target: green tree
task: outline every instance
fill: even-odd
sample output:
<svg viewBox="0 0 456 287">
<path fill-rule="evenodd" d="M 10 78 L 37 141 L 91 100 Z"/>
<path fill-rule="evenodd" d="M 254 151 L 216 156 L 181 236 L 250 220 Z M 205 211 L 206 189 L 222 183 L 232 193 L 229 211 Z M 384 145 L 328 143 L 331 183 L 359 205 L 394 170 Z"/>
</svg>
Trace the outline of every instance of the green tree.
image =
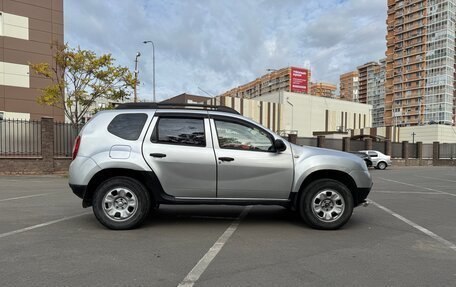
<svg viewBox="0 0 456 287">
<path fill-rule="evenodd" d="M 67 45 L 56 44 L 52 47 L 55 51 L 52 63 L 46 63 L 30 64 L 31 68 L 39 75 L 46 77 L 52 81 L 50 85 L 42 89 L 43 94 L 36 99 L 38 103 L 63 109 L 65 114 L 75 126 L 81 122 L 84 116 L 91 108 L 97 108 L 93 105 L 97 100 L 104 99 L 115 102 L 124 99 L 128 99 L 135 84 L 135 80 L 133 74 L 127 67 L 117 66 L 114 63 L 115 60 L 111 54 L 105 54 L 98 56 L 92 51 L 79 48 L 71 48 Z"/>
</svg>

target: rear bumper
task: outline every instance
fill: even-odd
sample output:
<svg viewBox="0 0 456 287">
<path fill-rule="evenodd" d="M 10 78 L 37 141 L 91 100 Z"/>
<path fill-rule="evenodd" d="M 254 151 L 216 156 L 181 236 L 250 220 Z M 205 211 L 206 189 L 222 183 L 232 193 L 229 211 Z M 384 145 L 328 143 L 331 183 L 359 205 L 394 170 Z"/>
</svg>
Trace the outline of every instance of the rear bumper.
<svg viewBox="0 0 456 287">
<path fill-rule="evenodd" d="M 81 185 L 69 184 L 70 187 L 75 195 L 82 199 L 83 199 L 82 205 L 84 208 L 90 206 L 91 206 L 91 202 L 85 198 L 85 194 L 87 189 L 87 185 Z"/>
</svg>

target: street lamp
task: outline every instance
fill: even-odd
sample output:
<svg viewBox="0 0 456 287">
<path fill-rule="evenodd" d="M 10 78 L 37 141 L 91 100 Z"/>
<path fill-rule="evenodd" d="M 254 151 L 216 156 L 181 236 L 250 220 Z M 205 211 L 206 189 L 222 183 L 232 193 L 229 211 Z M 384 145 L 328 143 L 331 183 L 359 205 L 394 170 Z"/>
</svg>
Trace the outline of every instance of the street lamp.
<svg viewBox="0 0 456 287">
<path fill-rule="evenodd" d="M 291 130 L 293 130 L 294 113 L 294 105 L 290 102 L 288 96 L 286 100 L 287 102 L 292 108 L 292 113 L 291 126 Z"/>
<path fill-rule="evenodd" d="M 136 53 L 135 62 L 135 68 L 134 73 L 135 77 L 134 94 L 134 101 L 136 104 L 137 100 L 137 84 L 139 71 L 138 68 L 138 59 L 141 55 L 141 53 L 139 52 Z"/>
<path fill-rule="evenodd" d="M 152 44 L 153 52 L 153 102 L 156 102 L 155 85 L 155 46 L 153 41 L 149 40 L 145 41 L 143 41 L 144 44 L 148 44 L 148 43 Z"/>
</svg>

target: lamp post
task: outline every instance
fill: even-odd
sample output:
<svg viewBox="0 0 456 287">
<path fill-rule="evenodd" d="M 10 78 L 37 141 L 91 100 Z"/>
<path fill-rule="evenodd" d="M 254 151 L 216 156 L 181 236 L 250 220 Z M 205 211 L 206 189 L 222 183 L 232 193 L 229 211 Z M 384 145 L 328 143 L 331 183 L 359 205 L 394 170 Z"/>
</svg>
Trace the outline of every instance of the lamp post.
<svg viewBox="0 0 456 287">
<path fill-rule="evenodd" d="M 143 41 L 144 44 L 148 44 L 148 43 L 152 44 L 153 60 L 153 102 L 156 102 L 155 85 L 155 46 L 153 41 L 149 40 L 145 41 Z"/>
<path fill-rule="evenodd" d="M 414 143 L 414 141 L 416 133 L 414 132 L 412 132 L 411 136 L 412 134 L 412 143 Z"/>
<path fill-rule="evenodd" d="M 294 105 L 290 102 L 288 96 L 286 100 L 287 102 L 292 108 L 292 113 L 291 126 L 291 130 L 293 130 L 294 113 Z"/>
<path fill-rule="evenodd" d="M 135 68 L 134 72 L 135 76 L 134 95 L 134 101 L 136 104 L 137 100 L 137 84 L 139 71 L 138 68 L 138 59 L 141 55 L 141 53 L 139 52 L 136 53 L 135 62 Z"/>
</svg>

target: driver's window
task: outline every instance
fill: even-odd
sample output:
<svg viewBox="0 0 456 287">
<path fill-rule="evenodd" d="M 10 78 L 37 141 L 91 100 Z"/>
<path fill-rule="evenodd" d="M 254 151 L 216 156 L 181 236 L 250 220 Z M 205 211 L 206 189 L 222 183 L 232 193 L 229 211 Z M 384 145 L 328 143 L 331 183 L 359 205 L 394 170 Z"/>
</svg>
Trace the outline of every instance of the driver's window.
<svg viewBox="0 0 456 287">
<path fill-rule="evenodd" d="M 257 128 L 232 122 L 225 121 L 221 120 L 215 120 L 216 130 L 217 130 L 218 140 L 220 148 L 227 149 L 243 150 L 256 151 L 274 151 L 274 147 L 272 141 L 267 133 Z"/>
</svg>

